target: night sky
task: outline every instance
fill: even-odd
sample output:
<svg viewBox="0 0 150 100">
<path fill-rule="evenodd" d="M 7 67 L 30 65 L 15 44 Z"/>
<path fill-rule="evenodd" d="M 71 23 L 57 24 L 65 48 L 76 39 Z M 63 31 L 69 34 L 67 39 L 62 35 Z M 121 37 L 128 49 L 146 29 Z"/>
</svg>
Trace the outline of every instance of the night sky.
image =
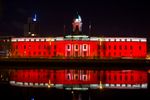
<svg viewBox="0 0 150 100">
<path fill-rule="evenodd" d="M 36 13 L 40 22 L 41 35 L 42 34 L 59 34 L 63 35 L 63 28 L 65 24 L 67 32 L 67 33 L 71 33 L 72 31 L 72 21 L 77 12 L 80 14 L 83 22 L 83 31 L 84 35 L 89 33 L 88 27 L 91 22 L 92 27 L 92 31 L 91 34 L 101 35 L 116 36 L 121 35 L 134 36 L 132 35 L 139 36 L 150 36 L 150 3 L 143 0 L 139 1 L 140 0 L 111 0 L 113 1 L 107 0 L 95 0 L 97 1 L 91 0 L 92 1 L 84 0 L 85 1 L 78 0 L 72 1 L 74 0 L 46 0 L 48 1 L 42 0 L 1 0 L 0 3 L 0 34 L 3 35 L 23 35 L 23 25 L 27 22 L 27 18 L 33 16 L 35 12 Z"/>
</svg>

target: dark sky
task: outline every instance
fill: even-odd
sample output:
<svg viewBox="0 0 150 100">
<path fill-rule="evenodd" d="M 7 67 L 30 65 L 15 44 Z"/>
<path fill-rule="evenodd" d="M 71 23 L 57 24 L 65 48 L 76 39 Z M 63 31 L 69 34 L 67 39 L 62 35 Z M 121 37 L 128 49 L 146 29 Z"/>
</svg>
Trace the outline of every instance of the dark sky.
<svg viewBox="0 0 150 100">
<path fill-rule="evenodd" d="M 27 18 L 31 16 L 36 12 L 40 21 L 41 30 L 41 34 L 63 34 L 63 26 L 66 25 L 67 31 L 69 33 L 71 32 L 72 28 L 72 21 L 77 11 L 81 15 L 83 22 L 83 33 L 87 33 L 88 35 L 88 26 L 90 22 L 92 26 L 92 34 L 96 34 L 101 35 L 101 34 L 110 35 L 121 35 L 119 34 L 127 35 L 125 34 L 132 35 L 142 35 L 140 36 L 148 35 L 148 33 L 150 37 L 150 3 L 145 0 L 146 1 L 142 0 L 141 1 L 137 0 L 111 0 L 113 1 L 107 0 L 95 0 L 97 1 L 91 0 L 92 1 L 87 0 L 81 1 L 83 0 L 59 0 L 61 1 L 55 0 L 4 0 L 0 1 L 0 34 L 11 35 L 23 35 L 23 24 L 27 22 Z"/>
</svg>

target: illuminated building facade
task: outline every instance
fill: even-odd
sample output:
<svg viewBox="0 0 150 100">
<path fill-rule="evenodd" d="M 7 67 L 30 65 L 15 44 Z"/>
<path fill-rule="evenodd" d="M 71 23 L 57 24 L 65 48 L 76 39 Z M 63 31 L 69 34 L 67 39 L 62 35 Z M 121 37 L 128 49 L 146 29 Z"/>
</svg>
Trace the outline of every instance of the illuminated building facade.
<svg viewBox="0 0 150 100">
<path fill-rule="evenodd" d="M 44 37 L 34 36 L 27 34 L 30 36 L 20 37 L 12 37 L 10 41 L 11 41 L 9 53 L 10 58 L 11 57 L 17 57 L 32 58 L 36 57 L 47 58 L 127 58 L 145 58 L 147 55 L 147 40 L 146 38 L 128 37 L 92 37 L 85 35 L 81 35 L 82 29 L 82 21 L 80 16 L 78 15 L 76 19 L 74 19 L 72 24 L 73 26 L 73 34 L 71 35 L 62 36 L 58 37 Z M 36 15 L 33 21 L 33 22 L 36 21 Z"/>
<path fill-rule="evenodd" d="M 54 37 L 56 38 L 50 37 L 30 37 L 16 38 L 12 38 L 12 47 L 11 56 L 14 57 L 46 57 L 53 58 L 51 57 L 72 58 L 70 57 L 82 58 L 86 57 L 87 58 L 102 58 L 100 57 L 107 58 L 113 57 L 115 58 L 124 57 L 141 58 L 145 58 L 147 54 L 147 42 L 145 38 L 116 38 L 118 37 L 110 38 L 93 37 L 74 35 L 67 35 L 69 36 L 61 37 Z"/>
</svg>

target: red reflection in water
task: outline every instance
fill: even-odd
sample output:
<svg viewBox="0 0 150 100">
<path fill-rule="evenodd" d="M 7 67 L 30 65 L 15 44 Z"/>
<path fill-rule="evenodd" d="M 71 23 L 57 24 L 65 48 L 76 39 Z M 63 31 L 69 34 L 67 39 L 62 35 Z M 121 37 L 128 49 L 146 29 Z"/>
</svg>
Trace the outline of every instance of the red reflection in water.
<svg viewBox="0 0 150 100">
<path fill-rule="evenodd" d="M 56 70 L 38 69 L 34 69 L 32 70 L 12 70 L 10 76 L 10 81 L 23 82 L 41 83 L 50 83 L 48 82 L 55 84 L 99 84 L 100 82 L 100 81 L 104 84 L 142 84 L 147 83 L 148 79 L 147 73 L 146 71 L 132 70 Z"/>
</svg>

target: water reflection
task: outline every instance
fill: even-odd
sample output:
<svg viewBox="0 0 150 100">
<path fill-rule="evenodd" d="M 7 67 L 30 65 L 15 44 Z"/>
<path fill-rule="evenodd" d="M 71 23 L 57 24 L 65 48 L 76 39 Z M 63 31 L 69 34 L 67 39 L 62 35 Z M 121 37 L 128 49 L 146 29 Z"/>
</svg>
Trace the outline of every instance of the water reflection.
<svg viewBox="0 0 150 100">
<path fill-rule="evenodd" d="M 68 69 L 55 70 L 49 69 L 8 69 L 10 70 L 1 71 L 0 74 L 1 74 L 0 77 L 1 82 L 7 82 L 11 85 L 13 86 L 30 87 L 34 87 L 53 88 L 69 90 L 80 90 L 99 89 L 111 88 L 116 89 L 146 89 L 148 86 L 148 71 L 142 70 L 90 70 Z"/>
</svg>

